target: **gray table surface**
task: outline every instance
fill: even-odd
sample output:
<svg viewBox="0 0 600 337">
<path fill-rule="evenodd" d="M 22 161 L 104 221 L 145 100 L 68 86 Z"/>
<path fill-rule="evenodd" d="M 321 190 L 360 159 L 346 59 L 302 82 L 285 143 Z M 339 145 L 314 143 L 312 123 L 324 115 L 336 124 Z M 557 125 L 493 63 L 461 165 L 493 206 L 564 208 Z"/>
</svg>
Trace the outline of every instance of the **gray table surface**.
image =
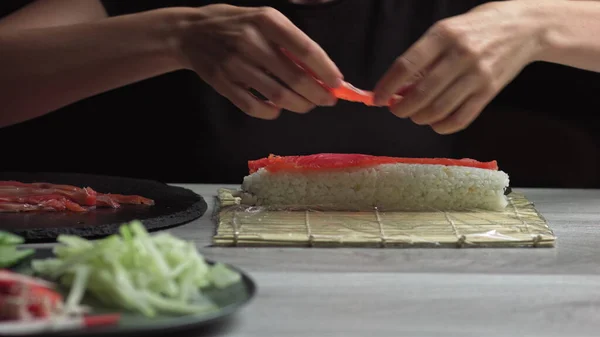
<svg viewBox="0 0 600 337">
<path fill-rule="evenodd" d="M 210 217 L 215 193 L 219 185 L 178 185 L 189 188 L 205 197 L 210 208 L 201 219 L 169 231 L 176 235 L 196 242 L 200 250 L 206 257 L 236 265 L 246 271 L 256 280 L 259 289 L 256 298 L 223 327 L 204 334 L 211 336 L 311 336 L 521 336 L 600 336 L 600 190 L 561 190 L 517 189 L 528 197 L 547 219 L 558 238 L 556 248 L 484 249 L 399 249 L 225 248 L 210 247 L 215 225 Z"/>
</svg>

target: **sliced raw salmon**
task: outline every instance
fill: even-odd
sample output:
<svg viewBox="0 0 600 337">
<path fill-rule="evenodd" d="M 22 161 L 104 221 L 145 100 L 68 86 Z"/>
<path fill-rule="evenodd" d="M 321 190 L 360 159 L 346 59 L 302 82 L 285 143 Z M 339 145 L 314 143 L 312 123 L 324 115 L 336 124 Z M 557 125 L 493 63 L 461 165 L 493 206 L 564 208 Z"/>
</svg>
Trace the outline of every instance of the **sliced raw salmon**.
<svg viewBox="0 0 600 337">
<path fill-rule="evenodd" d="M 0 212 L 54 211 L 65 211 L 82 212 L 99 207 L 104 208 L 120 208 L 121 204 L 154 205 L 154 200 L 136 195 L 126 195 L 106 193 L 99 193 L 89 187 L 81 188 L 76 186 L 55 184 L 44 182 L 25 183 L 16 181 L 0 181 Z"/>
<path fill-rule="evenodd" d="M 461 159 L 439 158 L 408 158 L 377 156 L 358 154 L 342 154 L 325 153 L 305 156 L 281 156 L 271 155 L 268 157 L 248 162 L 250 175 L 263 167 L 270 172 L 285 171 L 303 171 L 326 170 L 350 168 L 363 167 L 371 167 L 383 164 L 403 163 L 406 164 L 429 164 L 449 166 L 458 166 L 478 168 L 492 170 L 498 170 L 497 161 L 483 162 L 467 158 Z"/>
<path fill-rule="evenodd" d="M 344 81 L 342 83 L 339 87 L 331 88 L 324 84 L 313 71 L 296 57 L 288 51 L 284 49 L 281 49 L 284 54 L 301 69 L 312 76 L 319 84 L 334 95 L 338 99 L 353 102 L 357 102 L 362 103 L 368 106 L 377 106 L 374 102 L 374 93 L 371 91 L 363 90 L 356 87 L 348 82 Z M 396 94 L 396 95 L 389 100 L 387 105 L 389 106 L 402 99 L 402 96 L 415 86 L 411 84 L 401 88 Z"/>
</svg>

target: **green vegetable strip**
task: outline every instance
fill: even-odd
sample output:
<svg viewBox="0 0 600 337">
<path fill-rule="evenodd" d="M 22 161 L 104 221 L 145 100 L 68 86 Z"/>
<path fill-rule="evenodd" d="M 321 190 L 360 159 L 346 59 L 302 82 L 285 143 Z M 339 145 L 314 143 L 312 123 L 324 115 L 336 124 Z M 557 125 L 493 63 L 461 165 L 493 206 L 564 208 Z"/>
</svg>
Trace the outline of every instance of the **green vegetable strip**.
<svg viewBox="0 0 600 337">
<path fill-rule="evenodd" d="M 5 246 L 10 245 L 12 246 L 19 245 L 24 243 L 24 239 L 22 237 L 10 232 L 0 231 L 0 246 Z"/>
<path fill-rule="evenodd" d="M 197 314 L 210 312 L 219 309 L 215 305 L 211 303 L 207 303 L 203 305 L 198 305 L 190 304 L 181 301 L 169 299 L 164 297 L 158 296 L 154 293 L 148 292 L 144 292 L 145 297 L 150 303 L 163 312 L 167 313 L 180 314 Z"/>
<path fill-rule="evenodd" d="M 20 250 L 15 246 L 0 246 L 0 268 L 6 268 L 15 265 L 21 261 L 34 253 L 34 249 L 28 249 Z"/>
<path fill-rule="evenodd" d="M 85 265 L 80 265 L 75 268 L 75 274 L 73 284 L 70 292 L 67 298 L 65 309 L 67 312 L 71 312 L 80 305 L 81 300 L 83 297 L 90 272 L 90 267 Z"/>
<path fill-rule="evenodd" d="M 7 268 L 15 265 L 33 254 L 35 250 L 31 249 L 18 250 L 18 246 L 24 243 L 25 240 L 21 237 L 15 234 L 8 232 L 0 231 L 0 268 Z"/>
</svg>

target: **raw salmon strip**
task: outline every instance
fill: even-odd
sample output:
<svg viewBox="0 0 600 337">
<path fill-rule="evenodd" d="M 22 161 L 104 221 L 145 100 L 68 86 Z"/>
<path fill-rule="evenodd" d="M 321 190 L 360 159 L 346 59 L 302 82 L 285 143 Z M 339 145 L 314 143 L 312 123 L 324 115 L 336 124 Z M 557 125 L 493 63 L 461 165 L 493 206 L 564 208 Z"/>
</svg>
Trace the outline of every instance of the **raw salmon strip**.
<svg viewBox="0 0 600 337">
<path fill-rule="evenodd" d="M 497 161 L 483 162 L 468 158 L 462 159 L 434 158 L 407 158 L 376 156 L 360 154 L 331 154 L 325 153 L 305 156 L 282 156 L 270 155 L 269 157 L 248 162 L 249 172 L 253 173 L 263 168 L 271 172 L 284 171 L 300 171 L 325 170 L 364 167 L 371 167 L 383 164 L 403 163 L 406 164 L 434 164 L 448 166 L 457 166 L 479 168 L 491 170 L 498 170 Z"/>
<path fill-rule="evenodd" d="M 121 204 L 154 205 L 154 200 L 136 195 L 105 194 L 97 192 L 89 187 L 82 188 L 74 186 L 68 185 L 55 184 L 44 182 L 25 183 L 17 181 L 0 181 L 0 212 L 52 211 L 65 211 L 82 212 L 99 207 L 120 208 Z"/>
<path fill-rule="evenodd" d="M 344 81 L 342 83 L 339 87 L 331 88 L 324 84 L 312 70 L 287 50 L 281 49 L 284 55 L 285 55 L 301 69 L 309 74 L 323 87 L 334 95 L 338 99 L 353 102 L 357 102 L 362 103 L 368 106 L 377 106 L 374 103 L 374 93 L 371 91 L 363 90 L 356 87 L 348 82 Z M 390 106 L 394 103 L 402 99 L 402 96 L 411 89 L 415 85 L 411 84 L 400 89 L 396 94 L 396 95 L 389 100 L 387 105 Z"/>
</svg>

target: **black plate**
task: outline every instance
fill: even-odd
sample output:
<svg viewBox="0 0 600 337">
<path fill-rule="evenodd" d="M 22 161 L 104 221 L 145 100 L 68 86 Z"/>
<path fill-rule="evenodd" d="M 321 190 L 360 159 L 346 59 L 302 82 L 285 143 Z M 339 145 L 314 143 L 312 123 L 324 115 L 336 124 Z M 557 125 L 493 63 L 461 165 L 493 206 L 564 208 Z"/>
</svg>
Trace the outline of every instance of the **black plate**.
<svg viewBox="0 0 600 337">
<path fill-rule="evenodd" d="M 58 184 L 66 184 L 82 187 L 90 187 L 98 192 L 107 193 L 139 195 L 156 200 L 154 206 L 123 205 L 120 209 L 97 209 L 86 213 L 62 212 L 16 213 L 0 213 L 0 230 L 10 231 L 25 238 L 26 242 L 54 242 L 59 234 L 70 234 L 90 238 L 102 237 L 115 233 L 121 224 L 135 220 L 140 220 L 149 231 L 153 231 L 172 227 L 184 224 L 200 217 L 206 212 L 207 205 L 203 197 L 185 188 L 172 186 L 156 181 L 117 177 L 69 173 L 28 173 L 0 172 L 0 181 L 13 180 L 24 182 L 46 182 Z"/>
<path fill-rule="evenodd" d="M 213 328 L 217 324 L 223 323 L 228 318 L 247 304 L 256 295 L 256 284 L 248 275 L 238 268 L 225 264 L 242 275 L 242 282 L 224 289 L 204 291 L 206 295 L 219 307 L 218 311 L 209 314 L 199 315 L 165 316 L 158 316 L 154 318 L 147 318 L 138 314 L 122 312 L 120 325 L 113 327 L 71 331 L 67 332 L 25 335 L 29 337 L 48 337 L 69 336 L 73 337 L 112 336 L 141 336 L 145 337 L 177 332 L 178 334 L 196 332 L 201 328 Z M 30 266 L 31 260 L 49 258 L 54 256 L 51 249 L 46 248 L 36 250 L 34 255 L 11 269 L 17 272 L 30 275 L 34 274 Z M 94 307 L 94 313 L 114 313 L 115 310 L 106 308 L 96 307 L 98 302 L 88 298 L 84 298 L 83 302 Z M 216 262 L 206 259 L 207 263 L 213 264 Z M 66 297 L 68 292 L 61 290 Z"/>
</svg>

